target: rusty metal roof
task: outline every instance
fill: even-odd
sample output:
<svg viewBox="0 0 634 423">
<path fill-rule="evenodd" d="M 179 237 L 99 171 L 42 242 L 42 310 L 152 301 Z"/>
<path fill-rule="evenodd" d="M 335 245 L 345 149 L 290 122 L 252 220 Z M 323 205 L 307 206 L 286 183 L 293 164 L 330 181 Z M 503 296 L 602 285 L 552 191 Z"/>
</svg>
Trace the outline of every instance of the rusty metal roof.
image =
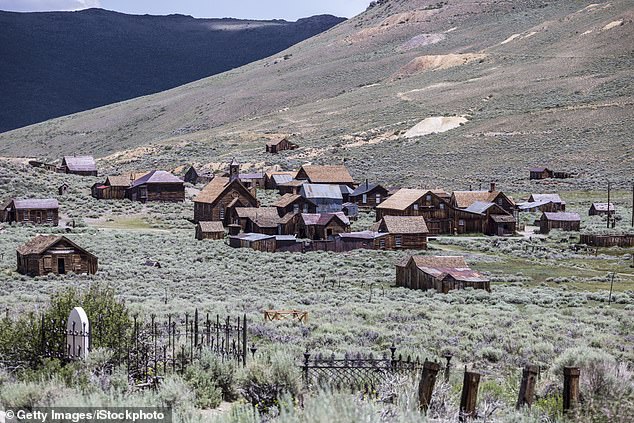
<svg viewBox="0 0 634 423">
<path fill-rule="evenodd" d="M 97 171 L 95 159 L 91 156 L 64 156 L 64 161 L 68 169 L 72 171 Z"/>
<path fill-rule="evenodd" d="M 319 198 L 344 200 L 339 185 L 316 184 L 310 183 L 304 183 L 301 188 L 301 196 L 308 199 Z"/>
</svg>

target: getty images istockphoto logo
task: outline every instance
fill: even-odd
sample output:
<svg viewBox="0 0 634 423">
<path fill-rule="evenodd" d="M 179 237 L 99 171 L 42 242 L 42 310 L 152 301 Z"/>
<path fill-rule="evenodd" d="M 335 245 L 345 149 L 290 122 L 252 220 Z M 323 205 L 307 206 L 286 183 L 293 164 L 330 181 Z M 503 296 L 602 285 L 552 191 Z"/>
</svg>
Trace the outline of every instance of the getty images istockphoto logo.
<svg viewBox="0 0 634 423">
<path fill-rule="evenodd" d="M 121 407 L 99 408 L 75 407 L 51 408 L 37 408 L 32 410 L 18 409 L 8 409 L 3 412 L 0 410 L 0 423 L 22 422 L 33 423 L 31 422 L 45 423 L 49 422 L 66 423 L 79 423 L 100 421 L 105 422 L 115 422 L 126 423 L 130 422 L 149 423 L 172 423 L 172 411 L 168 408 L 144 407 L 133 407 L 127 408 Z"/>
</svg>

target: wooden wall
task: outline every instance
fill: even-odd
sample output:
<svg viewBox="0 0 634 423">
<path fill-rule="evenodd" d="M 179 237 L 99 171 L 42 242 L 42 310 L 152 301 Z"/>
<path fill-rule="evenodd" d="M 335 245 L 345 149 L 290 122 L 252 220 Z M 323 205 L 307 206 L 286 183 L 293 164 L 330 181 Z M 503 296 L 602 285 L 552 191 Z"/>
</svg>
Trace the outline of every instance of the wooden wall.
<svg viewBox="0 0 634 423">
<path fill-rule="evenodd" d="M 10 216 L 10 219 L 18 223 L 41 224 L 52 225 L 57 226 L 59 222 L 59 213 L 58 209 L 20 209 L 15 211 L 15 216 Z"/>
</svg>

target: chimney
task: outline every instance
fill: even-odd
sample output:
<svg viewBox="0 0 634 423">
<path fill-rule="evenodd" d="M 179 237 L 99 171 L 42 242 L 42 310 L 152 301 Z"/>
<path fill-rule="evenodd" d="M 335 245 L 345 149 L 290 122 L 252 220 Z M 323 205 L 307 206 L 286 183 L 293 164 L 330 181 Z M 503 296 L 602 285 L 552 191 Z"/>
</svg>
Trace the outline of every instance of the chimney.
<svg viewBox="0 0 634 423">
<path fill-rule="evenodd" d="M 369 184 L 367 177 L 365 181 L 366 189 L 367 190 L 369 186 Z"/>
<path fill-rule="evenodd" d="M 495 192 L 496 188 L 496 184 L 495 182 L 491 182 L 490 184 L 490 188 L 489 192 Z"/>
</svg>

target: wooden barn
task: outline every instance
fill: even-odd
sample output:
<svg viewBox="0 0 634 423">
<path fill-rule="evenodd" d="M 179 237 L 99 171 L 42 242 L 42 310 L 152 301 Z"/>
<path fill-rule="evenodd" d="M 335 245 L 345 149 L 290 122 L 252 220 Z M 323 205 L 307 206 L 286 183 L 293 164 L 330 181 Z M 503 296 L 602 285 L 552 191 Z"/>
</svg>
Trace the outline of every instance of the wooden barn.
<svg viewBox="0 0 634 423">
<path fill-rule="evenodd" d="M 452 232 L 452 208 L 448 200 L 449 194 L 440 189 L 434 190 L 409 189 L 405 188 L 394 192 L 391 196 L 376 207 L 376 218 L 379 222 L 384 216 L 420 216 L 424 217 L 430 234 L 448 234 Z"/>
<path fill-rule="evenodd" d="M 352 188 L 355 188 L 355 183 L 347 168 L 342 165 L 333 165 L 329 166 L 315 165 L 303 165 L 298 172 L 296 178 L 298 180 L 305 180 L 312 184 L 346 185 Z"/>
<path fill-rule="evenodd" d="M 272 206 L 277 208 L 279 217 L 285 216 L 288 213 L 317 213 L 317 206 L 311 201 L 297 194 L 285 194 L 277 200 Z"/>
<path fill-rule="evenodd" d="M 280 218 L 276 207 L 238 207 L 231 210 L 231 222 L 235 224 L 239 224 L 243 232 L 248 233 L 256 233 L 274 235 L 281 234 L 277 227 L 280 223 Z"/>
<path fill-rule="evenodd" d="M 550 170 L 544 167 L 537 167 L 529 169 L 530 180 L 536 180 L 552 178 L 554 173 Z"/>
<path fill-rule="evenodd" d="M 220 221 L 227 225 L 231 223 L 231 209 L 239 207 L 259 207 L 258 202 L 253 192 L 245 187 L 240 181 L 238 177 L 239 166 L 235 161 L 230 164 L 230 177 L 217 177 L 204 187 L 194 200 L 194 222 L 207 221 Z"/>
<path fill-rule="evenodd" d="M 317 213 L 334 213 L 342 211 L 343 198 L 340 189 L 338 185 L 320 184 L 306 183 L 301 186 L 300 193 L 301 197 L 314 204 L 315 204 Z"/>
<path fill-rule="evenodd" d="M 39 235 L 17 249 L 17 269 L 19 273 L 34 276 L 39 276 L 51 273 L 56 274 L 65 274 L 69 272 L 94 274 L 97 271 L 98 263 L 97 257 L 87 251 L 63 236 L 55 236 L 51 235 L 45 236 Z"/>
<path fill-rule="evenodd" d="M 101 199 L 122 199 L 126 198 L 126 191 L 135 179 L 138 179 L 134 176 L 142 177 L 146 173 L 140 173 L 138 174 L 127 174 L 115 176 L 108 176 L 103 184 L 94 184 L 91 188 L 91 194 L 94 198 Z"/>
<path fill-rule="evenodd" d="M 22 200 L 14 199 L 10 199 L 3 207 L 1 215 L 2 221 L 10 223 L 18 223 L 42 225 L 50 225 L 57 226 L 59 222 L 59 202 L 55 199 L 26 199 Z"/>
<path fill-rule="evenodd" d="M 277 172 L 265 172 L 265 189 L 278 189 L 278 185 L 281 184 L 290 182 L 295 179 L 297 172 L 295 171 L 281 171 Z"/>
<path fill-rule="evenodd" d="M 223 239 L 225 235 L 225 231 L 222 222 L 211 221 L 209 222 L 200 222 L 196 225 L 196 229 L 195 236 L 197 240 L 219 240 Z"/>
<path fill-rule="evenodd" d="M 270 235 L 254 233 L 243 233 L 235 236 L 229 236 L 229 245 L 234 248 L 250 248 L 257 251 L 266 252 L 276 252 L 276 238 L 274 235 Z"/>
<path fill-rule="evenodd" d="M 609 203 L 609 207 L 608 208 L 608 203 L 592 203 L 592 204 L 589 210 L 589 214 L 590 216 L 601 215 L 609 215 L 607 214 L 614 215 L 615 213 L 615 206 L 613 203 Z"/>
<path fill-rule="evenodd" d="M 195 169 L 194 166 L 190 166 L 184 175 L 183 181 L 194 185 L 199 184 L 205 184 L 210 182 L 214 178 L 214 174 L 210 172 L 200 172 Z"/>
<path fill-rule="evenodd" d="M 266 144 L 266 152 L 269 153 L 276 154 L 281 151 L 288 150 L 293 150 L 298 148 L 298 145 L 289 141 L 287 137 L 279 137 L 274 139 L 269 140 Z"/>
<path fill-rule="evenodd" d="M 469 268 L 462 256 L 412 256 L 397 264 L 396 267 L 396 285 L 413 289 L 429 290 L 434 289 L 439 293 L 447 293 L 452 290 L 468 288 L 483 289 L 490 292 L 490 281 L 479 273 Z"/>
<path fill-rule="evenodd" d="M 581 219 L 578 213 L 566 212 L 558 212 L 556 213 L 544 212 L 540 219 L 540 232 L 545 235 L 555 228 L 563 231 L 579 231 Z"/>
<path fill-rule="evenodd" d="M 486 235 L 508 236 L 514 234 L 516 230 L 516 218 L 496 204 L 491 202 L 485 202 L 477 201 L 465 209 L 456 210 L 454 216 L 454 226 L 458 234 L 473 233 L 482 233 Z"/>
<path fill-rule="evenodd" d="M 381 247 L 389 250 L 416 249 L 422 250 L 427 248 L 427 238 L 429 231 L 423 216 L 384 216 L 378 224 L 378 232 L 389 234 L 385 239 L 385 245 Z"/>
<path fill-rule="evenodd" d="M 350 231 L 350 220 L 341 212 L 335 213 L 319 213 L 313 214 L 301 213 L 298 219 L 297 228 L 300 238 L 306 238 L 314 240 L 326 240 L 331 238 L 338 234 Z"/>
<path fill-rule="evenodd" d="M 58 195 L 61 196 L 67 195 L 70 188 L 70 186 L 68 183 L 64 182 L 58 188 Z"/>
<path fill-rule="evenodd" d="M 454 209 L 465 209 L 477 201 L 484 202 L 491 202 L 496 204 L 508 213 L 515 216 L 517 212 L 517 207 L 513 199 L 507 196 L 502 192 L 496 190 L 496 183 L 491 183 L 489 191 L 453 191 L 451 198 L 451 204 Z"/>
<path fill-rule="evenodd" d="M 126 198 L 135 201 L 146 202 L 150 201 L 171 202 L 183 202 L 185 199 L 185 192 L 184 183 L 181 179 L 166 171 L 155 170 L 133 181 L 129 187 L 125 192 Z"/>
<path fill-rule="evenodd" d="M 379 184 L 375 183 L 369 183 L 366 179 L 366 182 L 360 185 L 350 194 L 349 201 L 355 203 L 362 210 L 368 210 L 373 209 L 387 199 L 388 195 L 388 190 Z"/>
<path fill-rule="evenodd" d="M 64 173 L 85 176 L 98 176 L 98 174 L 95 159 L 91 156 L 65 156 L 62 158 L 62 162 L 60 166 L 60 170 Z"/>
</svg>

